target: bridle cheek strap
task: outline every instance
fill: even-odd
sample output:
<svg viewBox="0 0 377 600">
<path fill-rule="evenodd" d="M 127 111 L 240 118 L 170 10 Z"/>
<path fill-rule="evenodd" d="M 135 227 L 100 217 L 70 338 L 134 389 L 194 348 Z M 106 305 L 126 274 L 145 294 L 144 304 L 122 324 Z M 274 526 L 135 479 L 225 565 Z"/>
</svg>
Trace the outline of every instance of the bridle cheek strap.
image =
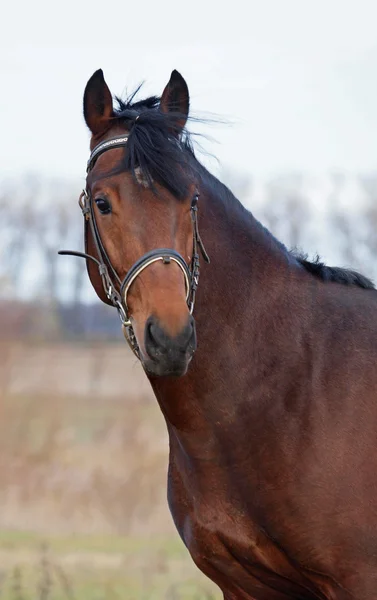
<svg viewBox="0 0 377 600">
<path fill-rule="evenodd" d="M 149 266 L 159 261 L 166 265 L 176 263 L 183 273 L 185 284 L 187 305 L 191 314 L 194 308 L 196 292 L 199 280 L 199 255 L 198 250 L 200 250 L 205 261 L 210 262 L 199 233 L 197 216 L 199 195 L 196 191 L 191 203 L 191 215 L 193 230 L 193 252 L 190 267 L 184 259 L 176 250 L 164 248 L 156 249 L 148 252 L 135 262 L 122 281 L 112 265 L 100 236 L 96 221 L 91 197 L 87 190 L 83 190 L 78 201 L 86 222 L 86 229 L 90 230 L 98 259 L 87 253 L 65 250 L 59 251 L 59 255 L 71 255 L 81 257 L 93 261 L 97 264 L 105 294 L 111 304 L 117 309 L 125 337 L 135 355 L 140 359 L 140 352 L 128 311 L 127 299 L 131 286 L 139 275 Z M 127 145 L 128 136 L 124 136 L 109 140 L 100 144 L 94 148 L 88 161 L 87 172 L 92 169 L 97 158 L 104 152 L 113 148 L 117 148 Z"/>
</svg>

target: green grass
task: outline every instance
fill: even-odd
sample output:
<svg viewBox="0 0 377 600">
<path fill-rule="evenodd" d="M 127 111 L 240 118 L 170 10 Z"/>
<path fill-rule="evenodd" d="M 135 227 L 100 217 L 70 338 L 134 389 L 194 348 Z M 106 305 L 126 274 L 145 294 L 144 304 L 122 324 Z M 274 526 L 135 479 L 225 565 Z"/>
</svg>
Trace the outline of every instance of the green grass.
<svg viewBox="0 0 377 600">
<path fill-rule="evenodd" d="M 80 551 L 87 552 L 98 552 L 110 554 L 121 553 L 127 554 L 143 553 L 147 551 L 153 551 L 157 552 L 162 549 L 166 556 L 170 557 L 186 557 L 187 551 L 177 534 L 176 538 L 155 536 L 149 539 L 129 536 L 95 535 L 42 536 L 34 532 L 12 531 L 0 531 L 0 549 L 5 549 L 14 551 L 21 550 L 36 550 L 46 543 L 50 550 L 57 554 L 63 554 Z"/>
<path fill-rule="evenodd" d="M 220 596 L 214 587 L 196 568 L 188 558 L 187 552 L 180 540 L 172 537 L 147 539 L 117 536 L 79 535 L 42 537 L 33 533 L 9 531 L 0 531 L 0 555 L 3 563 L 0 568 L 0 600 L 193 600 L 217 600 Z"/>
</svg>

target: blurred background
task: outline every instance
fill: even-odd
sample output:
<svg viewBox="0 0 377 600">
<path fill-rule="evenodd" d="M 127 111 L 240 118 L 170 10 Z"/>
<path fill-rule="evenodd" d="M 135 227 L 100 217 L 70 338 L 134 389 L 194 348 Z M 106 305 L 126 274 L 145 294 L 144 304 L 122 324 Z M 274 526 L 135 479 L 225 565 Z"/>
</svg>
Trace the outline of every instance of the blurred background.
<svg viewBox="0 0 377 600">
<path fill-rule="evenodd" d="M 195 569 L 173 526 L 166 501 L 167 442 L 163 420 L 144 375 L 122 339 L 116 312 L 100 303 L 89 285 L 83 261 L 56 256 L 59 248 L 83 249 L 82 218 L 76 202 L 84 184 L 89 138 L 82 116 L 82 96 L 87 79 L 100 67 L 114 95 L 126 94 L 145 81 L 140 95 L 161 94 L 174 67 L 186 78 L 190 89 L 192 114 L 224 121 L 191 127 L 201 135 L 198 156 L 281 241 L 333 264 L 356 268 L 377 281 L 377 43 L 375 29 L 377 6 L 373 0 L 292 0 L 234 1 L 229 5 L 193 0 L 188 4 L 114 1 L 108 5 L 95 1 L 52 3 L 8 3 L 2 14 L 0 122 L 1 139 L 0 212 L 0 598 L 17 600 L 75 598 L 79 600 L 145 599 L 219 599 L 218 591 Z"/>
</svg>

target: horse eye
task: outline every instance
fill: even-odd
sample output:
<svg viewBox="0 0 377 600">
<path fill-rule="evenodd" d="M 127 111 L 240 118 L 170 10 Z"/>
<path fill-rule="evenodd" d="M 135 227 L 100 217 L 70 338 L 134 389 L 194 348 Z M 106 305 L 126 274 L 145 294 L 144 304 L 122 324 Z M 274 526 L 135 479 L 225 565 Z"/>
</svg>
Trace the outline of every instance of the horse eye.
<svg viewBox="0 0 377 600">
<path fill-rule="evenodd" d="M 101 214 L 107 214 L 111 212 L 111 207 L 110 203 L 107 199 L 103 198 L 97 198 L 94 200 Z"/>
</svg>

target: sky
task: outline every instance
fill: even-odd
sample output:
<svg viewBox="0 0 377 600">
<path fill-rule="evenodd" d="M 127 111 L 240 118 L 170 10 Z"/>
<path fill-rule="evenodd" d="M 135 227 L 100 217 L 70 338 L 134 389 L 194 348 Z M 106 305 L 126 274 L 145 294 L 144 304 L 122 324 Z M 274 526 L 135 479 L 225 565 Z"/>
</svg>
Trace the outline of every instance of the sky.
<svg viewBox="0 0 377 600">
<path fill-rule="evenodd" d="M 0 181 L 32 172 L 48 176 L 84 180 L 89 137 L 82 115 L 82 97 L 86 82 L 96 69 L 102 68 L 112 93 L 120 95 L 145 80 L 144 94 L 161 94 L 174 68 L 181 72 L 189 85 L 192 114 L 201 117 L 216 116 L 227 122 L 198 129 L 212 139 L 202 139 L 204 149 L 219 159 L 204 157 L 206 163 L 216 174 L 224 167 L 234 171 L 262 177 L 289 170 L 319 173 L 337 169 L 353 172 L 374 170 L 377 162 L 377 3 L 373 0 L 258 0 L 222 2 L 192 0 L 188 3 L 115 0 L 109 3 L 65 0 L 59 3 L 36 0 L 32 3 L 23 0 L 3 8 L 0 62 L 2 92 L 0 96 L 1 166 Z"/>
<path fill-rule="evenodd" d="M 2 30 L 0 38 L 0 62 L 1 84 L 0 104 L 1 158 L 0 183 L 30 181 L 24 177 L 31 174 L 58 181 L 69 180 L 74 190 L 83 188 L 89 148 L 89 134 L 82 115 L 82 98 L 86 83 L 94 71 L 101 67 L 113 95 L 124 95 L 144 81 L 142 95 L 161 94 L 174 68 L 186 78 L 190 92 L 192 116 L 222 120 L 202 127 L 193 122 L 191 129 L 205 135 L 201 142 L 206 153 L 198 155 L 210 170 L 221 178 L 227 171 L 232 182 L 243 179 L 263 182 L 267 177 L 298 171 L 321 178 L 334 171 L 345 171 L 351 179 L 356 173 L 377 171 L 377 2 L 373 0 L 235 0 L 226 3 L 212 0 L 191 0 L 187 4 L 169 0 L 135 2 L 114 0 L 107 3 L 91 0 L 55 2 L 18 0 L 2 9 Z M 313 204 L 323 210 L 329 197 L 326 187 L 312 187 Z M 34 293 L 39 261 L 34 259 L 26 288 Z M 239 199 L 254 212 L 258 194 Z M 326 259 L 337 255 L 325 242 L 320 253 Z M 357 194 L 348 193 L 347 207 L 357 206 Z"/>
</svg>

